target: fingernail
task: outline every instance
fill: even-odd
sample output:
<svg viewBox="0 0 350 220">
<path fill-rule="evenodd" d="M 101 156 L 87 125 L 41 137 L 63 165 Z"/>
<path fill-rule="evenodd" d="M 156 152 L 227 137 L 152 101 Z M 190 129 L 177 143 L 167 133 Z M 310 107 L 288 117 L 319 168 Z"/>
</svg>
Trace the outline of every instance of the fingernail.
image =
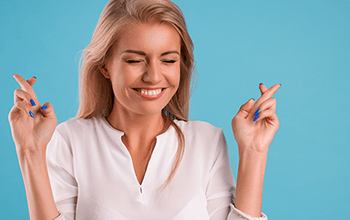
<svg viewBox="0 0 350 220">
<path fill-rule="evenodd" d="M 49 107 L 47 106 L 42 106 L 41 109 L 47 109 Z"/>
<path fill-rule="evenodd" d="M 253 99 L 252 97 L 251 99 L 255 101 L 254 97 Z"/>
<path fill-rule="evenodd" d="M 30 99 L 30 103 L 34 106 L 36 106 L 36 104 L 33 99 Z"/>
<path fill-rule="evenodd" d="M 30 116 L 33 118 L 34 118 L 34 114 L 30 111 L 29 112 Z"/>
<path fill-rule="evenodd" d="M 260 109 L 257 109 L 255 113 L 253 114 L 256 116 L 260 113 Z"/>
<path fill-rule="evenodd" d="M 38 77 L 35 76 L 31 77 L 36 79 Z"/>
<path fill-rule="evenodd" d="M 258 84 L 260 85 L 264 84 L 262 83 Z"/>
<path fill-rule="evenodd" d="M 258 115 L 252 120 L 255 121 L 259 118 L 259 115 Z"/>
<path fill-rule="evenodd" d="M 282 85 L 281 83 L 280 86 Z"/>
</svg>

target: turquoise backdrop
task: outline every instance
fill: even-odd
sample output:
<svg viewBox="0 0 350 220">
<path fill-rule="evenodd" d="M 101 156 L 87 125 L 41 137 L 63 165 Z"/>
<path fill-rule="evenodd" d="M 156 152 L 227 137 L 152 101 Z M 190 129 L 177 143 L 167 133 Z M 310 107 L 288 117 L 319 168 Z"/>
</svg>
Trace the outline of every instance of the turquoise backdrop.
<svg viewBox="0 0 350 220">
<path fill-rule="evenodd" d="M 232 169 L 236 177 L 238 163 L 237 146 L 233 138 L 230 123 L 240 106 L 251 98 L 259 98 L 258 84 L 262 82 L 268 86 L 281 82 L 282 86 L 275 96 L 277 100 L 277 112 L 281 125 L 270 147 L 264 185 L 263 210 L 271 220 L 348 219 L 350 203 L 350 146 L 349 142 L 350 106 L 349 90 L 350 74 L 350 1 L 330 0 L 326 1 L 276 0 L 175 0 L 186 16 L 189 30 L 194 42 L 197 73 L 197 84 L 191 102 L 190 119 L 202 120 L 223 128 L 229 145 Z M 28 78 L 35 75 L 38 80 L 34 87 L 40 102 L 52 101 L 59 123 L 75 116 L 78 106 L 78 67 L 81 50 L 88 45 L 100 14 L 108 0 L 40 1 L 11 0 L 0 2 L 0 88 L 1 94 L 0 117 L 0 167 L 1 171 L 0 190 L 0 219 L 29 219 L 24 186 L 7 117 L 13 103 L 13 92 L 18 86 L 12 76 L 14 72 Z"/>
</svg>

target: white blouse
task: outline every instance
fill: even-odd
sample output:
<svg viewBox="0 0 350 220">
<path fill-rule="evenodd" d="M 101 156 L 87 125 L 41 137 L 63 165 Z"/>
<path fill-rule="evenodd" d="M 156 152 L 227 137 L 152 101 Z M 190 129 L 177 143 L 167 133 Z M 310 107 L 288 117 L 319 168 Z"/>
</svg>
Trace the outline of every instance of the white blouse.
<svg viewBox="0 0 350 220">
<path fill-rule="evenodd" d="M 139 184 L 135 174 L 131 157 L 127 149 L 121 140 L 124 133 L 113 128 L 104 118 L 94 119 L 72 119 L 61 124 L 57 128 L 47 148 L 47 160 L 49 175 L 54 197 L 60 216 L 55 220 L 69 220 L 73 219 L 90 220 L 164 220 L 170 219 L 179 220 L 200 220 L 213 219 L 222 220 L 226 219 L 233 220 L 244 219 L 267 220 L 266 214 L 259 218 L 253 218 L 236 209 L 233 204 L 235 191 L 235 184 L 229 160 L 227 145 L 222 130 L 205 122 L 195 121 L 174 121 L 180 127 L 185 137 L 185 149 L 183 158 L 170 184 L 164 190 L 158 190 L 169 176 L 178 145 L 176 131 L 172 126 L 164 133 L 156 137 L 156 144 L 150 159 L 142 184 Z"/>
</svg>

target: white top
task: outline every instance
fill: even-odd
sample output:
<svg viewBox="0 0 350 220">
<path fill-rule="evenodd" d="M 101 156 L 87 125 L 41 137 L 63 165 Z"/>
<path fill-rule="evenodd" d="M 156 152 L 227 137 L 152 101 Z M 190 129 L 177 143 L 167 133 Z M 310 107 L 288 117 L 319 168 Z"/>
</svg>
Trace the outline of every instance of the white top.
<svg viewBox="0 0 350 220">
<path fill-rule="evenodd" d="M 176 131 L 172 126 L 164 133 L 156 137 L 157 141 L 146 171 L 142 184 L 140 185 L 134 172 L 131 156 L 121 139 L 124 133 L 113 128 L 106 119 L 72 119 L 61 124 L 57 128 L 47 148 L 47 160 L 50 180 L 56 205 L 61 215 L 56 219 L 107 220 L 198 220 L 215 219 L 222 220 L 226 219 L 233 220 L 244 219 L 267 220 L 266 214 L 259 218 L 253 218 L 236 209 L 233 205 L 235 185 L 229 159 L 227 145 L 222 130 L 205 122 L 195 121 L 174 121 L 180 127 L 185 137 L 185 149 L 183 158 L 170 184 L 162 191 L 158 190 L 169 176 L 178 145 Z"/>
</svg>

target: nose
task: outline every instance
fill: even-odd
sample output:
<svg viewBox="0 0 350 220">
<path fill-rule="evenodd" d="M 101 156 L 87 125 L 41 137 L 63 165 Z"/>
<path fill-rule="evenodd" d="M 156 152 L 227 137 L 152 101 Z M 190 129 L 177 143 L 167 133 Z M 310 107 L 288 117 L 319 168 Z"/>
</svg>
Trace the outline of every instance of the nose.
<svg viewBox="0 0 350 220">
<path fill-rule="evenodd" d="M 149 62 L 147 66 L 146 70 L 142 77 L 142 79 L 145 83 L 152 84 L 156 84 L 160 82 L 162 77 L 161 68 L 159 63 L 155 62 Z"/>
</svg>

